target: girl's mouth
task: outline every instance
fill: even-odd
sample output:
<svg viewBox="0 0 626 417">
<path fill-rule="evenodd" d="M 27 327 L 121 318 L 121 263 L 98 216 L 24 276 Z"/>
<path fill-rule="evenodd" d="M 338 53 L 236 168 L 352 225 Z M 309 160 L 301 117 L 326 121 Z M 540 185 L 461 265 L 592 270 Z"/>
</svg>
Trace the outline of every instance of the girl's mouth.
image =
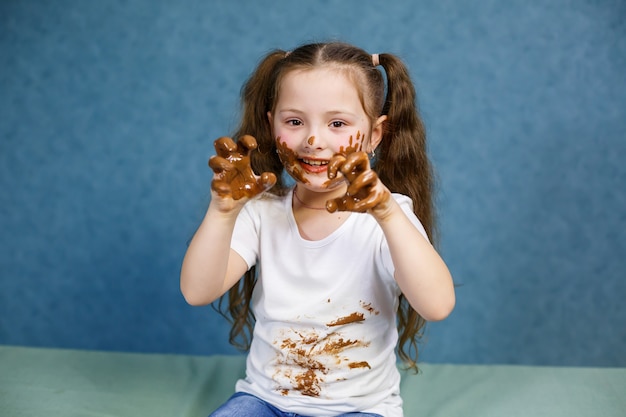
<svg viewBox="0 0 626 417">
<path fill-rule="evenodd" d="M 298 161 L 303 170 L 315 174 L 319 173 L 326 172 L 328 163 L 328 160 L 320 160 L 316 159 L 300 158 Z"/>
</svg>

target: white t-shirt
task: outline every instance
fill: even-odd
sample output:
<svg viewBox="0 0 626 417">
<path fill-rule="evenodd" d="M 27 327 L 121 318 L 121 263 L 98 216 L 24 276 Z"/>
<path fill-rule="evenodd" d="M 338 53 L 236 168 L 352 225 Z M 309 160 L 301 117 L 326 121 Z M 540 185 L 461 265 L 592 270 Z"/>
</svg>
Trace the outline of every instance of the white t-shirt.
<svg viewBox="0 0 626 417">
<path fill-rule="evenodd" d="M 238 381 L 235 390 L 250 393 L 285 411 L 304 415 L 331 416 L 354 411 L 376 413 L 388 417 L 402 417 L 402 401 L 399 395 L 400 376 L 396 366 L 395 348 L 397 343 L 396 313 L 400 291 L 393 277 L 394 268 L 384 235 L 374 218 L 368 214 L 352 213 L 340 227 L 324 239 L 316 241 L 305 240 L 300 235 L 292 211 L 292 192 L 283 197 L 266 194 L 247 203 L 237 219 L 231 246 L 251 266 L 258 265 L 258 280 L 253 292 L 252 307 L 256 320 L 251 347 L 247 360 L 246 378 Z M 424 228 L 413 213 L 411 200 L 407 196 L 392 194 L 407 215 L 425 237 Z"/>
</svg>

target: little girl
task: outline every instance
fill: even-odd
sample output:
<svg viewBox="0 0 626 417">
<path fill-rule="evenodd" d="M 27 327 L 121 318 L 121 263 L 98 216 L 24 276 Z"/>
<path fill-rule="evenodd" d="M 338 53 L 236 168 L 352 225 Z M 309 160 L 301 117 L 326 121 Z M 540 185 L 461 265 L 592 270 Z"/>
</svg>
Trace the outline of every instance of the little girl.
<svg viewBox="0 0 626 417">
<path fill-rule="evenodd" d="M 181 291 L 191 305 L 208 305 L 228 292 L 227 314 L 232 320 L 231 341 L 249 349 L 246 378 L 238 381 L 235 394 L 211 416 L 403 416 L 395 351 L 409 367 L 416 369 L 418 337 L 425 322 L 447 318 L 455 303 L 454 285 L 447 267 L 430 242 L 433 223 L 431 168 L 427 157 L 424 129 L 415 104 L 415 91 L 404 63 L 392 54 L 371 55 L 356 47 L 341 43 L 306 44 L 290 52 L 277 50 L 266 55 L 242 89 L 243 115 L 235 140 L 220 138 L 215 142 L 216 154 L 208 163 L 214 172 L 211 205 L 189 246 L 181 269 Z M 295 181 L 295 186 L 288 185 L 282 175 L 285 170 Z"/>
</svg>

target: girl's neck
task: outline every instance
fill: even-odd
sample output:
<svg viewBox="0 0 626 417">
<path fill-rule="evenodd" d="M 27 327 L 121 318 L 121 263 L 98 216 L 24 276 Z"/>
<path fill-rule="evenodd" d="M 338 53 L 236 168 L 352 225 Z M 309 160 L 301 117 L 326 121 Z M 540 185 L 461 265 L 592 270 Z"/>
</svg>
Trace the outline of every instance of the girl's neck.
<svg viewBox="0 0 626 417">
<path fill-rule="evenodd" d="M 331 213 L 326 210 L 325 205 L 327 200 L 339 197 L 345 193 L 345 189 L 341 190 L 325 192 L 315 192 L 301 188 L 296 187 L 293 192 L 292 206 L 293 214 L 295 220 L 301 237 L 306 240 L 315 241 L 323 239 L 331 234 L 341 226 L 350 216 L 350 212 L 339 212 Z"/>
<path fill-rule="evenodd" d="M 296 186 L 293 190 L 293 208 L 301 208 L 309 210 L 326 211 L 326 202 L 331 199 L 339 197 L 345 194 L 345 187 L 334 190 L 319 192 L 312 191 L 305 188 Z"/>
<path fill-rule="evenodd" d="M 301 207 L 312 210 L 326 210 L 326 207 L 319 207 L 311 206 L 306 203 L 299 198 L 295 188 L 294 188 L 293 192 L 294 202 L 294 206 L 296 201 Z"/>
</svg>

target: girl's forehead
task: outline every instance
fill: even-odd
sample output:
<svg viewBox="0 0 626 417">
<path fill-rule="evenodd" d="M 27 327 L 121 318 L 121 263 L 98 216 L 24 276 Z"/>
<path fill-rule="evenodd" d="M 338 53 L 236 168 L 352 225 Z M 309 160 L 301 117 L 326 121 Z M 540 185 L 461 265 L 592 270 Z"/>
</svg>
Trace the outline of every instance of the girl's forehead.
<svg viewBox="0 0 626 417">
<path fill-rule="evenodd" d="M 274 109 L 298 109 L 302 111 L 320 112 L 341 109 L 350 109 L 350 113 L 360 113 L 364 111 L 361 96 L 353 82 L 344 74 L 335 71 L 315 70 L 308 71 L 295 71 L 285 76 L 278 94 L 277 100 L 274 104 Z"/>
<path fill-rule="evenodd" d="M 285 93 L 289 94 L 295 92 L 306 92 L 306 91 L 318 93 L 322 91 L 341 91 L 345 94 L 352 95 L 356 97 L 360 97 L 359 89 L 354 77 L 346 70 L 335 67 L 323 66 L 324 67 L 304 68 L 300 68 L 291 70 L 283 75 L 279 85 L 278 95 L 279 100 Z"/>
</svg>

